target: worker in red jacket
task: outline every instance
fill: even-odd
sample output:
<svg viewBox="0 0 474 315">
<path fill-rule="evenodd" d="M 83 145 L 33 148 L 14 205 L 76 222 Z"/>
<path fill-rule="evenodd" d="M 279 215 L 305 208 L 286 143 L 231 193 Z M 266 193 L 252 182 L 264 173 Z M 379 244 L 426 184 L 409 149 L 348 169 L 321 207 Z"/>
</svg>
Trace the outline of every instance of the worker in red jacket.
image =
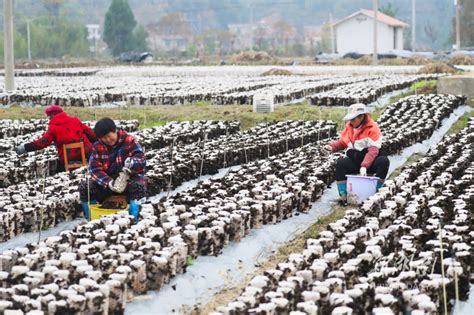
<svg viewBox="0 0 474 315">
<path fill-rule="evenodd" d="M 340 197 L 342 202 L 347 198 L 347 180 L 346 175 L 351 174 L 359 174 L 362 176 L 367 176 L 367 174 L 373 174 L 379 178 L 377 185 L 377 190 L 382 187 L 385 179 L 387 175 L 390 163 L 388 158 L 380 151 L 382 143 L 382 134 L 377 124 L 371 117 L 364 104 L 358 103 L 350 106 L 347 113 L 343 119 L 347 122 L 345 129 L 343 130 L 339 140 L 327 145 L 326 149 L 332 152 L 335 152 L 347 149 L 345 157 L 338 160 L 336 166 L 336 179 Z"/>
<path fill-rule="evenodd" d="M 86 159 L 90 156 L 92 149 L 92 144 L 98 140 L 91 128 L 84 124 L 76 117 L 70 116 L 59 106 L 54 105 L 46 108 L 45 112 L 49 119 L 50 119 L 47 132 L 43 136 L 33 142 L 19 145 L 15 150 L 19 155 L 29 152 L 44 149 L 54 142 L 61 164 L 61 168 L 64 167 L 64 152 L 63 145 L 66 144 L 79 142 L 83 142 L 85 151 Z M 77 161 L 81 160 L 81 154 L 80 149 L 69 149 L 67 152 L 68 161 Z"/>
</svg>

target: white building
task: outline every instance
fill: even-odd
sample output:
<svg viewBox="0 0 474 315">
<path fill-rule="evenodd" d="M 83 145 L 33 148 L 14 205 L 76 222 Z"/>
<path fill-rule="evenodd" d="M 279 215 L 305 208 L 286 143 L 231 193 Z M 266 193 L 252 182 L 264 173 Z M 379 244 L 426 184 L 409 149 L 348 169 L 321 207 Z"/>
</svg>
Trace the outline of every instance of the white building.
<svg viewBox="0 0 474 315">
<path fill-rule="evenodd" d="M 333 24 L 336 44 L 336 52 L 340 54 L 345 54 L 350 52 L 354 52 L 362 54 L 373 54 L 373 43 L 374 11 L 363 9 Z M 378 12 L 377 17 L 378 22 L 377 27 L 377 49 L 378 53 L 386 53 L 390 51 L 403 49 L 403 29 L 407 24 L 385 14 Z"/>
<path fill-rule="evenodd" d="M 88 31 L 88 40 L 93 41 L 97 39 L 98 40 L 101 38 L 100 33 L 100 25 L 98 24 L 86 24 L 86 27 Z"/>
<path fill-rule="evenodd" d="M 90 52 L 94 52 L 97 53 L 98 46 L 98 42 L 101 38 L 100 33 L 100 25 L 98 24 L 87 24 L 86 27 L 88 31 L 88 36 L 87 38 L 92 44 L 93 45 L 89 47 Z"/>
</svg>

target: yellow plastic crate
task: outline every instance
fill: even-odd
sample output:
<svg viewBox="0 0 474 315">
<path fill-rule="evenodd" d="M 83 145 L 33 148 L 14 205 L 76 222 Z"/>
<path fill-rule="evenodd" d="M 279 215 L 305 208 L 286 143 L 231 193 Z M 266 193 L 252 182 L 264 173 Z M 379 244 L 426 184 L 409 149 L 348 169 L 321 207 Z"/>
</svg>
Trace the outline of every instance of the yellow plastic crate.
<svg viewBox="0 0 474 315">
<path fill-rule="evenodd" d="M 90 207 L 90 220 L 93 220 L 100 219 L 100 217 L 105 215 L 116 214 L 117 212 L 124 211 L 128 211 L 128 203 L 125 208 L 121 209 L 114 209 L 100 208 L 102 204 L 91 204 Z M 122 204 L 126 204 L 126 201 L 124 196 L 112 196 L 106 199 L 106 200 L 110 202 L 116 202 Z"/>
</svg>

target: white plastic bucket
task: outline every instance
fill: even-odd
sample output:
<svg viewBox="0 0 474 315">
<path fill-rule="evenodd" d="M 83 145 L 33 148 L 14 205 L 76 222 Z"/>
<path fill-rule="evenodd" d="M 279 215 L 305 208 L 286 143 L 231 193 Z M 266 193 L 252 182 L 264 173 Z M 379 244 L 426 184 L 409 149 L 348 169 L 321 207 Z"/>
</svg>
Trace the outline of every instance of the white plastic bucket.
<svg viewBox="0 0 474 315">
<path fill-rule="evenodd" d="M 365 176 L 353 175 L 347 175 L 347 198 L 348 203 L 357 205 L 361 203 L 371 196 L 375 194 L 376 192 L 377 183 L 379 179 L 378 177 Z"/>
</svg>

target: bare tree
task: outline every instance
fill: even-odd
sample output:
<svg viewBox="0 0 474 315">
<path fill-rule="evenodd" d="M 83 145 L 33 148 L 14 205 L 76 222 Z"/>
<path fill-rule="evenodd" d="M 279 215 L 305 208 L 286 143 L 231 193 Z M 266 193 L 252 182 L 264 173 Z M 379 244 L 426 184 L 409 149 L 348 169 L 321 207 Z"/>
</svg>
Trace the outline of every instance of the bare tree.
<svg viewBox="0 0 474 315">
<path fill-rule="evenodd" d="M 330 53 L 332 50 L 332 44 L 331 27 L 330 23 L 325 23 L 321 29 L 321 40 L 317 45 L 317 51 L 319 52 Z"/>
<path fill-rule="evenodd" d="M 262 50 L 263 46 L 263 43 L 266 33 L 265 29 L 260 25 L 259 24 L 257 28 L 255 31 L 254 36 L 256 40 L 256 45 L 258 50 Z"/>
<path fill-rule="evenodd" d="M 429 39 L 432 45 L 435 43 L 438 37 L 438 31 L 434 25 L 429 21 L 427 21 L 426 25 L 425 23 L 424 30 L 425 34 Z"/>
<path fill-rule="evenodd" d="M 293 35 L 293 30 L 291 26 L 286 21 L 282 20 L 276 22 L 273 26 L 274 32 L 276 34 L 276 38 L 279 44 L 284 44 L 285 50 L 285 54 L 288 53 L 289 40 Z"/>
<path fill-rule="evenodd" d="M 59 15 L 59 11 L 61 7 L 64 3 L 64 0 L 43 0 L 43 3 L 46 9 L 51 16 L 58 17 Z"/>
<path fill-rule="evenodd" d="M 169 13 L 169 14 L 162 16 L 159 21 L 157 25 L 157 29 L 160 34 L 165 35 L 189 35 L 192 33 L 190 24 L 186 20 L 185 16 L 180 13 Z"/>
</svg>

